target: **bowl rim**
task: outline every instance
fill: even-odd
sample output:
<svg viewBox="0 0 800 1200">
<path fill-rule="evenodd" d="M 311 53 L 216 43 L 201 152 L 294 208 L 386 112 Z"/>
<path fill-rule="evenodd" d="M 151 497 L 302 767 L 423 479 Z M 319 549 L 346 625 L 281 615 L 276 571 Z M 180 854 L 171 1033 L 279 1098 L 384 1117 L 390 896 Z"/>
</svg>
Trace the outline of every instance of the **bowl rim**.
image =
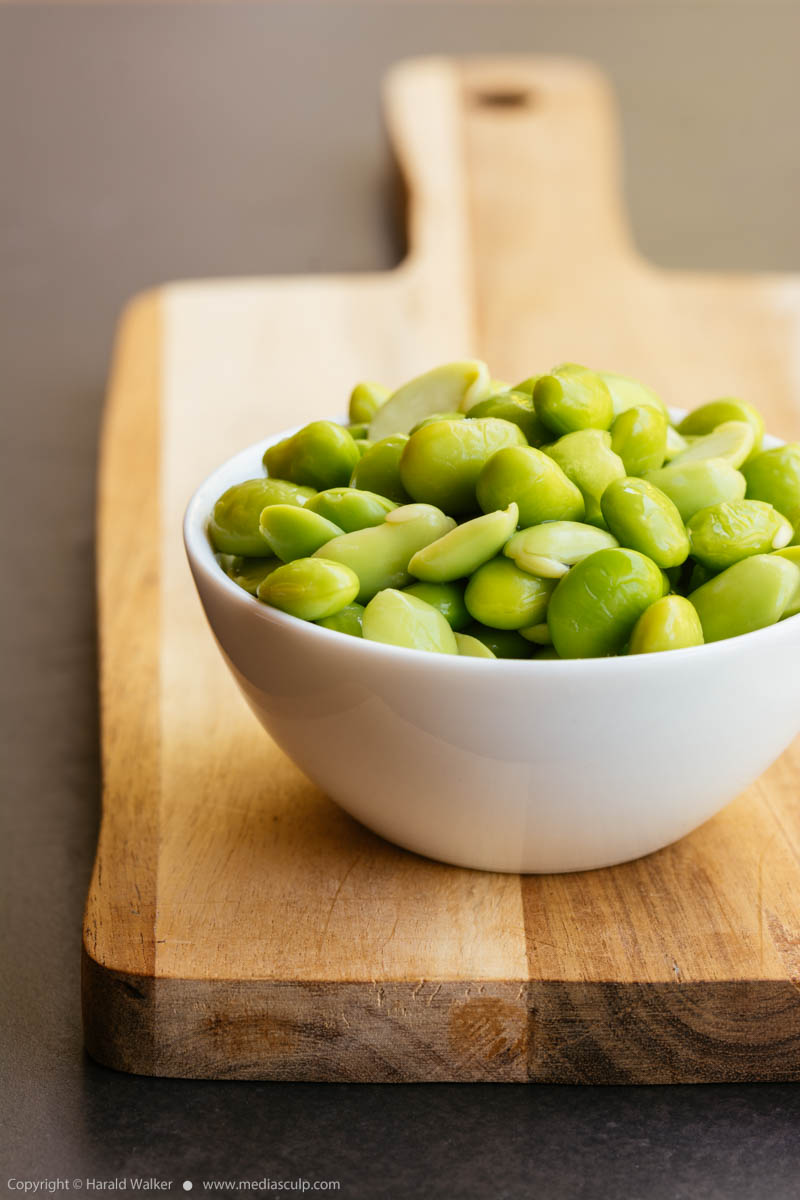
<svg viewBox="0 0 800 1200">
<path fill-rule="evenodd" d="M 690 661 L 697 663 L 699 654 L 706 661 L 747 648 L 764 647 L 790 637 L 800 626 L 799 613 L 764 628 L 702 645 L 657 653 L 569 659 L 528 659 L 488 658 L 457 655 L 433 655 L 429 652 L 351 637 L 347 641 L 350 653 L 397 665 L 400 661 L 430 665 L 434 661 L 440 666 L 458 662 L 458 670 L 485 671 L 490 665 L 496 679 L 498 670 L 517 673 L 521 671 L 556 672 L 561 677 L 570 672 L 629 672 L 655 666 L 660 672 Z M 343 634 L 308 621 L 304 621 L 264 604 L 233 581 L 218 565 L 207 531 L 211 507 L 220 494 L 236 480 L 229 480 L 223 485 L 216 481 L 242 469 L 240 482 L 255 477 L 252 473 L 253 460 L 260 461 L 267 447 L 296 432 L 309 422 L 304 422 L 277 432 L 248 445 L 214 468 L 195 489 L 186 507 L 183 520 L 183 537 L 186 554 L 194 574 L 201 574 L 213 586 L 221 590 L 230 604 L 269 624 L 313 641 L 322 637 L 321 645 L 344 647 Z M 781 439 L 765 433 L 765 449 L 786 443 Z M 670 419 L 683 417 L 688 410 L 669 406 Z M 346 418 L 322 418 L 346 424 Z"/>
</svg>

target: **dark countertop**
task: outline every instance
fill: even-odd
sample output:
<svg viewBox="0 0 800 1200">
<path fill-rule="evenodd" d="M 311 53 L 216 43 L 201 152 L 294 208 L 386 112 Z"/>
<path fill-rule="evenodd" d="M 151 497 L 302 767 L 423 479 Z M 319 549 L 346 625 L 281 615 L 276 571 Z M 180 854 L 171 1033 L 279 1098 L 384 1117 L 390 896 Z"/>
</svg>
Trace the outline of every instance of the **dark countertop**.
<svg viewBox="0 0 800 1200">
<path fill-rule="evenodd" d="M 2 443 L 3 679 L 3 891 L 1 1019 L 6 1066 L 3 1179 L 25 1180 L 155 1176 L 169 1180 L 295 1178 L 340 1180 L 342 1196 L 626 1197 L 779 1200 L 799 1195 L 800 1091 L 791 1085 L 661 1088 L 439 1085 L 377 1086 L 162 1081 L 119 1075 L 92 1064 L 82 1052 L 79 997 L 80 928 L 99 815 L 92 511 L 98 421 L 115 319 L 128 295 L 170 277 L 381 268 L 402 253 L 389 201 L 391 175 L 376 102 L 379 74 L 396 57 L 427 51 L 560 51 L 594 57 L 611 72 L 621 99 L 630 205 L 640 247 L 665 265 L 800 270 L 798 106 L 800 102 L 800 8 L 782 3 L 567 3 L 487 4 L 1 6 L 0 13 L 0 361 L 4 422 Z"/>
</svg>

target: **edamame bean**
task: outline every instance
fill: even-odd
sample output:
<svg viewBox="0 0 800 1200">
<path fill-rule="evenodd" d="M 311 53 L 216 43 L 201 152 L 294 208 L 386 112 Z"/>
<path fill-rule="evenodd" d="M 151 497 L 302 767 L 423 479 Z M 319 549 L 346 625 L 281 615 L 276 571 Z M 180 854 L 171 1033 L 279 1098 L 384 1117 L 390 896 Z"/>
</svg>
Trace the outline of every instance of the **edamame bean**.
<svg viewBox="0 0 800 1200">
<path fill-rule="evenodd" d="M 588 429 L 566 435 L 553 444 L 544 448 L 544 452 L 558 464 L 566 475 L 581 491 L 584 501 L 586 522 L 604 528 L 605 524 L 600 503 L 603 493 L 612 481 L 626 477 L 624 462 L 612 449 L 610 432 L 593 429 Z"/>
<path fill-rule="evenodd" d="M 350 422 L 369 426 L 380 407 L 384 404 L 391 394 L 391 390 L 380 383 L 366 382 L 357 383 L 350 394 L 348 414 Z"/>
<path fill-rule="evenodd" d="M 500 556 L 484 564 L 471 577 L 467 585 L 464 598 L 466 606 L 471 616 L 482 625 L 505 630 L 516 630 L 539 623 L 544 619 L 550 597 L 555 585 L 554 581 L 530 575 L 520 569 L 509 559 Z"/>
<path fill-rule="evenodd" d="M 381 495 L 398 504 L 408 504 L 411 498 L 403 486 L 400 477 L 400 460 L 408 438 L 404 435 L 394 435 L 375 442 L 369 448 L 361 457 L 352 474 L 350 481 L 351 487 Z"/>
<path fill-rule="evenodd" d="M 644 611 L 663 595 L 663 583 L 661 571 L 652 560 L 635 550 L 617 547 L 597 551 L 577 564 L 558 583 L 549 603 L 547 619 L 555 650 L 563 658 L 589 658 L 619 654 L 627 643 L 636 622 Z"/>
<path fill-rule="evenodd" d="M 409 504 L 395 509 L 387 514 L 384 524 L 344 534 L 327 543 L 319 552 L 321 557 L 344 563 L 353 569 L 361 582 L 357 597 L 359 603 L 366 604 L 381 590 L 387 588 L 399 589 L 412 582 L 408 569 L 409 562 L 417 551 L 455 527 L 455 522 L 435 507 L 423 504 Z"/>
<path fill-rule="evenodd" d="M 602 512 L 609 529 L 622 545 L 645 555 L 661 568 L 677 566 L 684 562 L 689 553 L 689 540 L 679 512 L 667 495 L 645 480 L 631 477 L 614 480 L 606 489 L 601 500 Z"/>
<path fill-rule="evenodd" d="M 703 644 L 703 631 L 697 611 L 688 599 L 677 595 L 667 595 L 653 602 L 639 617 L 633 629 L 630 639 L 628 653 L 635 654 L 658 652 L 692 647 Z"/>
<path fill-rule="evenodd" d="M 496 656 L 488 646 L 473 636 L 456 631 L 455 636 L 458 654 L 463 656 L 494 659 Z"/>
<path fill-rule="evenodd" d="M 780 620 L 790 603 L 800 582 L 800 567 L 784 557 L 774 554 L 764 554 L 743 559 L 714 577 L 688 596 L 697 611 L 703 628 L 704 638 L 707 643 L 741 635 L 770 625 Z"/>
<path fill-rule="evenodd" d="M 789 520 L 796 530 L 800 524 L 800 442 L 793 442 L 763 451 L 745 464 L 743 471 L 747 487 L 747 498 L 764 501 L 771 504 Z"/>
<path fill-rule="evenodd" d="M 271 547 L 259 529 L 260 514 L 267 505 L 278 503 L 301 505 L 315 494 L 312 488 L 298 486 L 285 480 L 261 478 L 256 478 L 234 485 L 226 490 L 216 502 L 209 522 L 208 533 L 215 550 L 227 554 L 254 557 L 271 556 Z"/>
<path fill-rule="evenodd" d="M 457 410 L 463 412 L 489 394 L 491 389 L 491 379 L 487 365 L 477 360 L 444 364 L 414 378 L 395 391 L 376 414 L 370 426 L 370 438 L 375 441 L 397 433 L 406 434 L 428 416 L 438 412 Z"/>
<path fill-rule="evenodd" d="M 343 532 L 341 528 L 321 515 L 304 507 L 276 504 L 264 508 L 260 520 L 260 531 L 268 543 L 273 554 L 285 562 L 309 557 L 322 546 Z"/>
<path fill-rule="evenodd" d="M 701 509 L 690 520 L 687 525 L 692 557 L 713 571 L 720 571 L 747 557 L 781 549 L 789 544 L 794 532 L 789 521 L 768 503 L 754 500 L 741 500 L 736 502 L 719 504 Z"/>
<path fill-rule="evenodd" d="M 360 587 L 357 574 L 344 564 L 319 557 L 297 559 L 278 568 L 267 577 L 258 589 L 259 600 L 301 619 L 314 621 L 329 618 L 354 601 Z"/>
<path fill-rule="evenodd" d="M 320 490 L 347 484 L 360 458 L 356 442 L 344 427 L 331 421 L 313 421 L 292 436 L 268 448 L 264 455 L 264 463 L 269 475 Z"/>
<path fill-rule="evenodd" d="M 388 513 L 397 507 L 394 502 L 377 493 L 358 488 L 345 487 L 324 490 L 312 497 L 307 503 L 306 509 L 321 515 L 340 527 L 340 531 L 349 532 L 381 524 Z"/>
<path fill-rule="evenodd" d="M 466 635 L 479 641 L 492 652 L 494 657 L 502 659 L 527 659 L 533 656 L 533 646 L 522 637 L 517 631 L 492 628 L 475 622 L 466 629 Z"/>
<path fill-rule="evenodd" d="M 567 363 L 540 378 L 534 388 L 533 397 L 536 413 L 545 426 L 557 435 L 564 435 L 579 430 L 591 428 L 609 430 L 614 414 L 611 394 L 603 379 L 597 374 L 577 364 Z"/>
<path fill-rule="evenodd" d="M 461 582 L 424 582 L 420 581 L 407 586 L 403 591 L 425 601 L 440 611 L 454 631 L 461 631 L 469 624 L 471 619 L 464 601 L 465 584 Z"/>
<path fill-rule="evenodd" d="M 217 554 L 216 558 L 229 578 L 244 590 L 252 595 L 256 594 L 259 586 L 270 573 L 281 565 L 281 560 L 274 556 L 249 558 L 237 555 Z"/>
<path fill-rule="evenodd" d="M 519 426 L 530 446 L 538 446 L 550 439 L 550 432 L 541 422 L 534 409 L 531 397 L 523 392 L 508 392 L 488 397 L 472 407 L 466 415 L 471 419 L 486 417 L 493 417 L 509 421 Z"/>
<path fill-rule="evenodd" d="M 712 458 L 723 458 L 728 460 L 733 467 L 738 468 L 743 465 L 752 451 L 755 441 L 755 435 L 752 427 L 748 422 L 735 420 L 722 423 L 712 433 L 693 439 L 687 448 L 671 460 L 673 466 L 681 465 L 694 461 Z"/>
<path fill-rule="evenodd" d="M 661 467 L 665 459 L 668 422 L 666 416 L 655 407 L 643 405 L 630 407 L 616 417 L 611 427 L 611 448 L 622 460 L 628 476 L 639 476 Z"/>
<path fill-rule="evenodd" d="M 603 380 L 611 395 L 614 415 L 616 416 L 633 407 L 649 406 L 661 412 L 668 418 L 666 406 L 655 391 L 640 382 L 622 375 L 608 372 L 598 372 L 599 377 Z"/>
<path fill-rule="evenodd" d="M 423 580 L 433 582 L 445 582 L 471 575 L 477 568 L 497 555 L 516 529 L 518 517 L 518 506 L 512 502 L 507 509 L 493 512 L 463 523 L 417 552 L 409 563 L 409 573 Z"/>
<path fill-rule="evenodd" d="M 513 446 L 499 450 L 489 459 L 481 471 L 476 486 L 476 494 L 480 507 L 485 513 L 506 508 L 512 503 L 517 503 L 520 523 L 527 527 L 546 521 L 561 520 L 580 520 L 584 515 L 584 499 L 579 489 L 547 454 L 532 447 Z"/>
<path fill-rule="evenodd" d="M 750 454 L 751 458 L 761 450 L 765 426 L 763 418 L 754 407 L 739 399 L 726 397 L 702 405 L 688 413 L 678 425 L 678 431 L 685 436 L 707 435 L 717 429 L 721 424 L 733 421 L 743 421 L 751 425 L 754 435 L 754 443 Z"/>
<path fill-rule="evenodd" d="M 472 420 L 437 422 L 419 430 L 410 437 L 400 459 L 400 476 L 404 487 L 412 499 L 434 505 L 454 516 L 469 514 L 477 510 L 476 485 L 484 464 L 501 448 L 516 445 L 525 446 L 525 437 L 517 425 L 493 418 L 481 418 Z"/>
<path fill-rule="evenodd" d="M 568 521 L 551 521 L 519 531 L 512 536 L 503 549 L 503 553 L 528 573 L 547 578 L 559 578 L 566 574 L 570 567 L 597 550 L 617 546 L 619 542 L 611 533 L 583 523 Z"/>
<path fill-rule="evenodd" d="M 364 606 L 354 602 L 349 604 L 330 617 L 315 622 L 323 627 L 355 637 L 362 637 L 362 626 Z"/>
<path fill-rule="evenodd" d="M 437 609 L 412 594 L 387 587 L 374 597 L 367 605 L 363 615 L 362 630 L 364 639 L 403 647 L 437 653 L 458 654 L 458 649 L 454 633 L 445 619 Z"/>
<path fill-rule="evenodd" d="M 723 458 L 710 458 L 678 464 L 671 463 L 666 467 L 647 473 L 644 478 L 668 496 L 676 506 L 682 518 L 686 523 L 699 509 L 720 503 L 744 499 L 746 482 L 743 474 Z"/>
</svg>

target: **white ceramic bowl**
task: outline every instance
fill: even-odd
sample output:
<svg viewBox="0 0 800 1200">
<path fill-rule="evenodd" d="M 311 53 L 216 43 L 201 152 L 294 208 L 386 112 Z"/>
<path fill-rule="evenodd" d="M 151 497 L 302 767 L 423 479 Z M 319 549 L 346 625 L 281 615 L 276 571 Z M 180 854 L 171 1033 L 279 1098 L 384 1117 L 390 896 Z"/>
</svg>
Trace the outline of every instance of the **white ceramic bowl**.
<svg viewBox="0 0 800 1200">
<path fill-rule="evenodd" d="M 230 580 L 217 565 L 205 529 L 216 498 L 231 484 L 262 474 L 262 452 L 282 434 L 249 447 L 218 468 L 198 489 L 185 512 L 184 538 L 191 568 L 209 624 L 234 676 L 255 715 L 290 758 L 341 807 L 378 834 L 412 851 L 459 866 L 507 872 L 564 872 L 603 867 L 653 852 L 695 829 L 751 783 L 791 742 L 800 728 L 800 615 L 755 633 L 701 647 L 666 653 L 594 660 L 514 661 L 438 656 L 355 639 L 293 618 L 260 603 Z"/>
</svg>

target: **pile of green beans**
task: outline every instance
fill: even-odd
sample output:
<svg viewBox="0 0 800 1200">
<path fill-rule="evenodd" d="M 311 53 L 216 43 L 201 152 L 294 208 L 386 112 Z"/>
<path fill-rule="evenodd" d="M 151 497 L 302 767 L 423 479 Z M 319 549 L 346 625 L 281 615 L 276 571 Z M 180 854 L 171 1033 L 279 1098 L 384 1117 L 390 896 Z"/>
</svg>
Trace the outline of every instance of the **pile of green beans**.
<svg viewBox="0 0 800 1200">
<path fill-rule="evenodd" d="M 729 397 L 700 405 L 675 426 L 658 395 L 634 380 L 568 363 L 512 386 L 493 380 L 483 362 L 469 361 L 442 365 L 393 391 L 375 383 L 359 382 L 350 397 L 349 424 L 315 420 L 264 453 L 266 475 L 234 485 L 217 500 L 207 528 L 218 562 L 230 578 L 264 604 L 347 635 L 418 650 L 488 658 L 587 658 L 674 650 L 742 635 L 800 613 L 800 442 L 763 449 L 764 423 L 756 408 Z"/>
</svg>

